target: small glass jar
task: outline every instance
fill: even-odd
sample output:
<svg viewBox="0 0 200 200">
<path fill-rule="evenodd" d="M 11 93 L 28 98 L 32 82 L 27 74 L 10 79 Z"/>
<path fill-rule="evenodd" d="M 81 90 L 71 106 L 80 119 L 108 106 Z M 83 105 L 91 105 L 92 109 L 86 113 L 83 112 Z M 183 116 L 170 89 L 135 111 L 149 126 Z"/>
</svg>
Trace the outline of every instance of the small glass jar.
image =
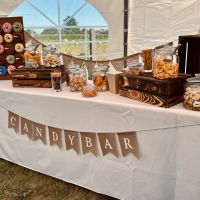
<svg viewBox="0 0 200 200">
<path fill-rule="evenodd" d="M 183 101 L 184 108 L 191 110 L 198 111 L 200 111 L 200 74 L 196 74 L 195 77 L 189 78 L 187 79 L 187 83 L 185 87 L 184 102 Z"/>
<path fill-rule="evenodd" d="M 68 87 L 69 85 L 69 74 L 75 70 L 79 70 L 80 69 L 79 65 L 75 64 L 72 62 L 66 67 L 65 79 L 66 77 L 66 83 Z"/>
<path fill-rule="evenodd" d="M 93 97 L 97 96 L 98 93 L 97 90 L 96 86 L 92 85 L 86 85 L 88 86 L 83 86 L 82 95 L 84 97 Z"/>
<path fill-rule="evenodd" d="M 77 69 L 75 69 L 71 71 L 69 75 L 69 81 L 70 91 L 74 92 L 75 91 L 82 91 L 83 86 L 86 86 L 87 84 L 87 80 L 85 70 Z"/>
<path fill-rule="evenodd" d="M 137 60 L 136 60 L 133 62 L 128 64 L 127 67 L 127 73 L 130 75 L 138 75 L 142 74 L 144 70 L 143 69 L 142 63 L 138 63 L 140 62 Z"/>
<path fill-rule="evenodd" d="M 108 91 L 109 89 L 108 81 L 107 79 L 106 70 L 107 68 L 103 66 L 98 66 L 94 68 L 93 77 L 93 84 L 97 87 L 97 91 L 102 92 Z"/>
<path fill-rule="evenodd" d="M 25 60 L 25 67 L 36 68 L 40 66 L 41 64 L 41 53 L 38 51 L 34 49 L 36 48 L 32 46 L 30 47 L 25 48 L 24 58 Z"/>
<path fill-rule="evenodd" d="M 174 51 L 175 49 L 176 48 L 169 46 L 167 46 L 160 49 L 155 49 L 153 60 L 153 76 L 156 78 L 161 79 L 178 78 L 179 68 L 177 56 Z"/>
</svg>

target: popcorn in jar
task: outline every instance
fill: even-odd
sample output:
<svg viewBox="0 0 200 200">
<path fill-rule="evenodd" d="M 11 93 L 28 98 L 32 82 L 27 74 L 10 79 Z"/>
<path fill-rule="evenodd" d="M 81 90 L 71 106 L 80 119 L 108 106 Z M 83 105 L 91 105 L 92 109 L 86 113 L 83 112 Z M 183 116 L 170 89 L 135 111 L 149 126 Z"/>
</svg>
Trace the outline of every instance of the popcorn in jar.
<svg viewBox="0 0 200 200">
<path fill-rule="evenodd" d="M 78 69 L 73 71 L 69 74 L 69 83 L 70 91 L 74 92 L 77 91 L 82 91 L 84 85 L 85 87 L 87 84 L 87 79 L 85 71 L 80 69 Z"/>
<path fill-rule="evenodd" d="M 97 91 L 102 92 L 108 91 L 109 89 L 108 80 L 106 74 L 107 68 L 106 68 L 102 66 L 97 66 L 99 67 L 94 68 L 93 79 L 93 84 L 97 87 Z"/>
<path fill-rule="evenodd" d="M 176 48 L 168 46 L 167 47 L 160 49 L 155 49 L 155 52 L 153 60 L 153 76 L 156 78 L 160 79 L 177 78 L 178 76 L 179 71 L 179 67 L 177 57 L 174 50 L 176 49 Z"/>
</svg>

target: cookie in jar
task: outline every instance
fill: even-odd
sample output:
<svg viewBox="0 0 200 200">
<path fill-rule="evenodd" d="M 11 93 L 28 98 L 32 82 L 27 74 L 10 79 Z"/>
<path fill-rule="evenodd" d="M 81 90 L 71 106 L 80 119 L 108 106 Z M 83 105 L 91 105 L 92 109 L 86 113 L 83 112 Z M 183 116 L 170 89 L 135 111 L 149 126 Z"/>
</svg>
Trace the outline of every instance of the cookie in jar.
<svg viewBox="0 0 200 200">
<path fill-rule="evenodd" d="M 200 111 L 200 74 L 196 74 L 195 77 L 189 78 L 187 79 L 187 83 L 185 87 L 184 100 L 183 104 L 186 109 L 197 111 Z"/>
<path fill-rule="evenodd" d="M 87 85 L 87 77 L 85 71 L 81 69 L 76 69 L 72 71 L 71 71 L 69 75 L 69 83 L 70 91 L 74 92 L 77 91 L 81 92 L 83 88 L 83 87 Z"/>
<path fill-rule="evenodd" d="M 106 67 L 102 66 L 98 66 L 94 68 L 93 77 L 93 84 L 96 86 L 97 90 L 97 91 L 102 92 L 108 91 L 109 89 L 108 81 L 106 73 L 107 69 Z"/>
</svg>

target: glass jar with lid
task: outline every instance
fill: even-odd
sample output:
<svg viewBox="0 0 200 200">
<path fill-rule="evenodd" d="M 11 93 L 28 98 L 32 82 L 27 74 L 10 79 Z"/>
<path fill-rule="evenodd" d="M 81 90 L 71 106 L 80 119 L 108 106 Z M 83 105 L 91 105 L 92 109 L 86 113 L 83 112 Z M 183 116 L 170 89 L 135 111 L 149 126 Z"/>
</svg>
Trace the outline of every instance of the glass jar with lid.
<svg viewBox="0 0 200 200">
<path fill-rule="evenodd" d="M 104 92 L 108 90 L 109 90 L 108 80 L 107 77 L 106 73 L 107 71 L 107 67 L 101 65 L 96 67 L 95 66 L 93 73 L 93 83 L 96 87 L 98 89 L 96 90 L 100 92 Z"/>
<path fill-rule="evenodd" d="M 197 111 L 200 111 L 200 74 L 196 74 L 195 77 L 189 78 L 188 77 L 187 82 L 185 88 L 184 100 L 183 104 L 186 109 Z"/>
<path fill-rule="evenodd" d="M 65 76 L 67 86 L 69 86 L 69 74 L 75 70 L 76 70 L 80 69 L 79 65 L 73 63 L 73 62 L 72 60 L 66 68 L 65 67 L 66 71 Z"/>
<path fill-rule="evenodd" d="M 85 72 L 85 70 L 79 69 L 76 69 L 72 70 L 69 74 L 69 83 L 70 91 L 74 92 L 75 91 L 82 91 L 83 86 L 86 86 L 87 84 L 87 76 Z"/>
<path fill-rule="evenodd" d="M 155 49 L 154 55 L 153 58 L 153 76 L 156 78 L 160 79 L 177 78 L 178 76 L 179 70 L 178 59 L 176 53 L 177 47 L 167 46 L 164 47 L 159 49 Z"/>
<path fill-rule="evenodd" d="M 129 63 L 128 62 L 127 69 L 127 73 L 130 75 L 138 75 L 142 74 L 144 70 L 143 71 L 143 66 L 141 62 L 138 61 L 140 60 L 134 60 L 133 62 Z"/>
</svg>

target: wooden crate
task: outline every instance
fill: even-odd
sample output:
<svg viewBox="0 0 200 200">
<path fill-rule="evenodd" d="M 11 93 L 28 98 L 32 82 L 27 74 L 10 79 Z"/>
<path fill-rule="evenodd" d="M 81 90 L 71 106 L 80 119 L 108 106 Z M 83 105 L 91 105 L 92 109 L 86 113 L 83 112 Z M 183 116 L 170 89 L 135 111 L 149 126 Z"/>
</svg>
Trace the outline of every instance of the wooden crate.
<svg viewBox="0 0 200 200">
<path fill-rule="evenodd" d="M 13 87 L 37 87 L 48 88 L 52 87 L 51 82 L 51 72 L 55 71 L 61 71 L 62 81 L 63 82 L 65 82 L 65 70 L 64 66 L 60 66 L 52 68 L 42 67 L 34 69 L 19 69 L 12 72 L 12 79 Z"/>
<path fill-rule="evenodd" d="M 122 74 L 120 77 L 119 85 L 120 83 L 120 89 L 119 94 L 126 97 L 161 107 L 169 108 L 170 107 L 175 105 L 179 103 L 183 100 L 184 88 L 186 81 L 187 75 L 181 75 L 177 78 L 175 79 L 161 80 L 153 78 L 152 74 L 148 74 L 137 76 Z"/>
</svg>

